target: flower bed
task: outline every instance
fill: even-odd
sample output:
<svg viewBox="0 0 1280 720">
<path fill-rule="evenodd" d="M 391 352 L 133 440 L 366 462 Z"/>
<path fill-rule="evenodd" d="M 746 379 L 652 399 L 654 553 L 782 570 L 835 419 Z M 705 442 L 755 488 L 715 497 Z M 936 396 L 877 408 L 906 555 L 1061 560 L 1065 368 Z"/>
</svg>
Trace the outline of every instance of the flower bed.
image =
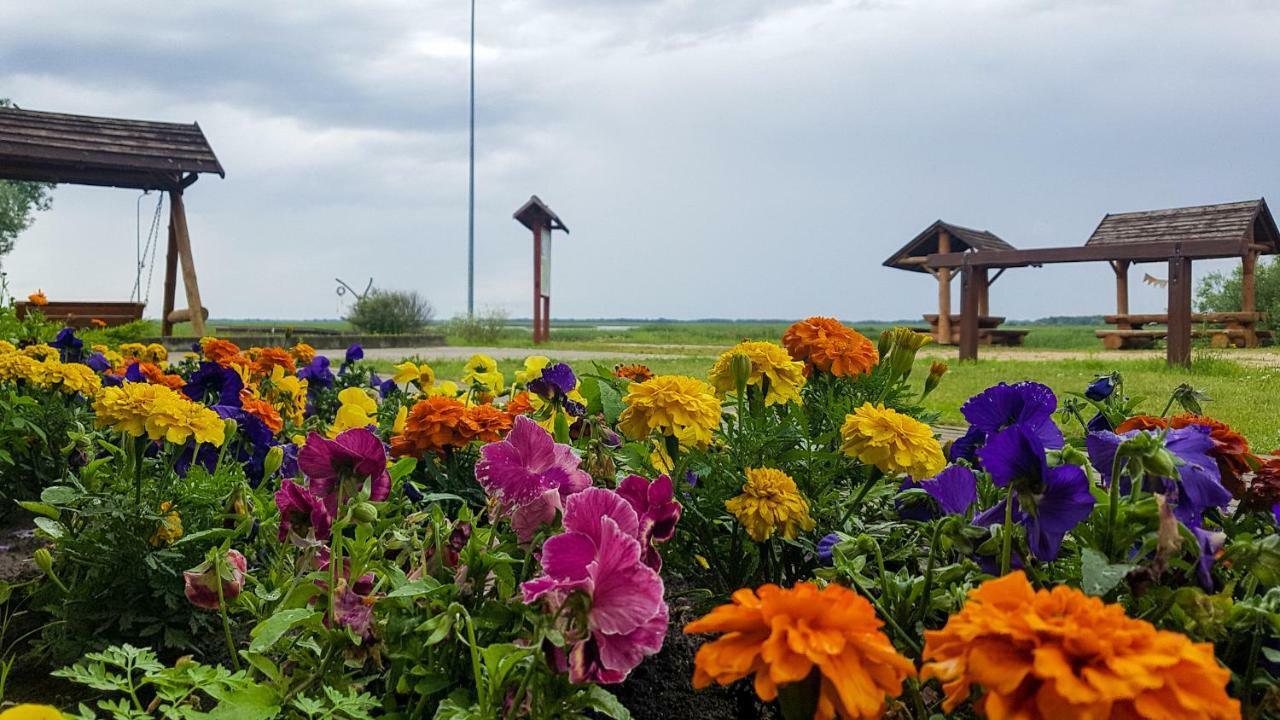
<svg viewBox="0 0 1280 720">
<path fill-rule="evenodd" d="M 1130 399 L 1114 373 L 1063 399 L 1039 383 L 995 384 L 962 405 L 968 432 L 944 448 L 920 402 L 946 379 L 947 366 L 915 367 L 925 336 L 902 327 L 872 341 L 831 319 L 809 318 L 790 327 L 778 343 L 752 340 L 727 349 L 702 378 L 654 374 L 641 365 L 573 367 L 534 355 L 509 379 L 491 358 L 476 355 L 457 379 L 438 378 L 430 366 L 407 361 L 380 378 L 353 345 L 337 368 L 310 346 L 243 349 L 224 339 L 204 338 L 180 359 L 157 345 L 87 346 L 68 329 L 49 341 L 0 341 L 0 491 L 34 517 L 40 544 L 27 577 L 0 587 L 6 605 L 0 694 L 78 717 L 503 718 L 669 717 L 672 710 L 714 718 L 689 697 L 722 698 L 730 717 L 1253 718 L 1280 710 L 1274 664 L 1280 661 L 1280 462 L 1253 454 L 1246 439 L 1204 414 L 1204 398 L 1185 385 L 1166 401 Z M 0 719 L 58 712 L 22 705 Z M 680 668 L 655 684 L 653 668 Z"/>
</svg>

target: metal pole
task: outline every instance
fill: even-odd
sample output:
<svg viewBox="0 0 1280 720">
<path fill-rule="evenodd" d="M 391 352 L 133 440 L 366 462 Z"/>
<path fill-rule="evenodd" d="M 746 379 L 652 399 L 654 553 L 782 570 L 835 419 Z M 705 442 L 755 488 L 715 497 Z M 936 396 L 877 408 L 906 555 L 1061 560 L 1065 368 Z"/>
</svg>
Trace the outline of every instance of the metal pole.
<svg viewBox="0 0 1280 720">
<path fill-rule="evenodd" d="M 469 150 L 469 187 L 468 210 L 468 287 L 467 310 L 469 318 L 474 315 L 474 272 L 475 254 L 474 231 L 475 183 L 475 0 L 471 0 L 470 31 L 470 101 L 469 110 L 470 114 L 469 125 L 470 129 Z"/>
</svg>

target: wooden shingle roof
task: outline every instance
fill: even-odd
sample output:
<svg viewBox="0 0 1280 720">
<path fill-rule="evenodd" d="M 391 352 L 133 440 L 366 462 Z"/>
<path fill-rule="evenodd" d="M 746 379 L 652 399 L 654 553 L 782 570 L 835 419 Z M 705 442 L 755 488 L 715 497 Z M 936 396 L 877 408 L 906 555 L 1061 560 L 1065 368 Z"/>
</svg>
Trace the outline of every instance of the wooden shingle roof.
<svg viewBox="0 0 1280 720">
<path fill-rule="evenodd" d="M 1098 246 L 1169 241 L 1178 242 L 1190 242 L 1210 240 L 1225 241 L 1238 240 L 1244 246 L 1250 243 L 1268 246 L 1273 252 L 1280 249 L 1280 234 L 1263 198 L 1247 201 L 1106 215 L 1086 243 L 1087 246 Z"/>
<path fill-rule="evenodd" d="M 48 182 L 111 186 L 148 190 L 169 190 L 189 184 L 198 173 L 225 173 L 198 124 L 167 123 L 74 115 L 0 107 L 0 178 Z"/>
<path fill-rule="evenodd" d="M 1001 238 L 987 230 L 978 230 L 937 220 L 882 263 L 887 267 L 891 267 L 919 272 L 927 272 L 923 265 L 917 262 L 907 262 L 907 258 L 922 258 L 938 252 L 938 239 L 942 230 L 947 231 L 951 239 L 951 252 L 975 252 L 997 250 L 1015 250 L 1013 246 Z"/>
</svg>

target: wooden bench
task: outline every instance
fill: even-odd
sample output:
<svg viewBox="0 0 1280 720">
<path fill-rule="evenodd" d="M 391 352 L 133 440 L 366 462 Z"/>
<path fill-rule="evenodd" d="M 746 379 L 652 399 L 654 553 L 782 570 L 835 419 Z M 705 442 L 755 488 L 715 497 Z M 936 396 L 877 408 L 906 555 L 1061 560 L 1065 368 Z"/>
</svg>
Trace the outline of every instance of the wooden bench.
<svg viewBox="0 0 1280 720">
<path fill-rule="evenodd" d="M 1021 346 L 1029 330 L 1000 329 L 999 326 L 1005 321 L 1005 317 L 993 316 L 979 316 L 979 344 L 986 345 Z M 960 331 L 960 315 L 951 314 L 951 336 L 946 342 L 941 339 L 938 325 L 940 316 L 936 314 L 924 314 L 924 318 L 930 325 L 929 333 L 938 341 L 943 344 L 959 345 Z"/>
<path fill-rule="evenodd" d="M 24 301 L 15 303 L 15 312 L 19 319 L 25 318 L 30 311 L 38 311 L 51 321 L 63 323 L 68 326 L 76 328 L 86 328 L 98 326 L 94 321 L 100 321 L 101 326 L 112 327 L 124 325 L 142 318 L 145 304 L 136 302 L 52 301 L 42 305 Z"/>
<path fill-rule="evenodd" d="M 1273 335 L 1271 331 L 1257 329 L 1257 324 L 1266 319 L 1266 314 L 1257 312 L 1213 312 L 1209 313 L 1192 313 L 1191 318 L 1193 323 L 1200 323 L 1201 327 L 1193 328 L 1191 333 L 1193 338 L 1209 338 L 1211 346 L 1216 348 L 1237 347 L 1256 347 L 1271 340 Z M 1127 314 L 1105 316 L 1106 323 L 1117 325 L 1116 329 L 1095 330 L 1095 336 L 1101 338 L 1105 348 L 1113 350 L 1151 348 L 1156 340 L 1166 338 L 1167 329 L 1150 329 L 1144 326 L 1159 324 L 1167 324 L 1168 316 L 1164 314 Z M 1220 324 L 1225 327 L 1209 327 Z"/>
</svg>

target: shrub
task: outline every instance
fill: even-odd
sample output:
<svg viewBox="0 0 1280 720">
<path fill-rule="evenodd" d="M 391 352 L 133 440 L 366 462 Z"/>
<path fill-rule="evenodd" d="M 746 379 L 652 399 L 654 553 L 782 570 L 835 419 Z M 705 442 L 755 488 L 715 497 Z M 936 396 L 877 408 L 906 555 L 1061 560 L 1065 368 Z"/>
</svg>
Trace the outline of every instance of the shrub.
<svg viewBox="0 0 1280 720">
<path fill-rule="evenodd" d="M 1206 312 L 1234 312 L 1242 310 L 1242 268 L 1237 264 L 1228 274 L 1213 272 L 1204 277 L 1197 288 L 1197 309 Z M 1280 262 L 1261 260 L 1256 264 L 1255 279 L 1255 302 L 1257 310 L 1268 313 L 1267 327 L 1274 328 L 1280 316 L 1280 275 Z"/>
<path fill-rule="evenodd" d="M 356 301 L 346 319 L 358 330 L 376 334 L 402 334 L 420 331 L 431 322 L 434 316 L 434 307 L 416 291 L 392 291 L 375 289 Z"/>
<path fill-rule="evenodd" d="M 448 325 L 448 335 L 456 337 L 469 344 L 493 344 L 500 339 L 508 321 L 508 313 L 500 308 L 488 308 L 472 316 L 461 315 L 455 316 Z"/>
</svg>

